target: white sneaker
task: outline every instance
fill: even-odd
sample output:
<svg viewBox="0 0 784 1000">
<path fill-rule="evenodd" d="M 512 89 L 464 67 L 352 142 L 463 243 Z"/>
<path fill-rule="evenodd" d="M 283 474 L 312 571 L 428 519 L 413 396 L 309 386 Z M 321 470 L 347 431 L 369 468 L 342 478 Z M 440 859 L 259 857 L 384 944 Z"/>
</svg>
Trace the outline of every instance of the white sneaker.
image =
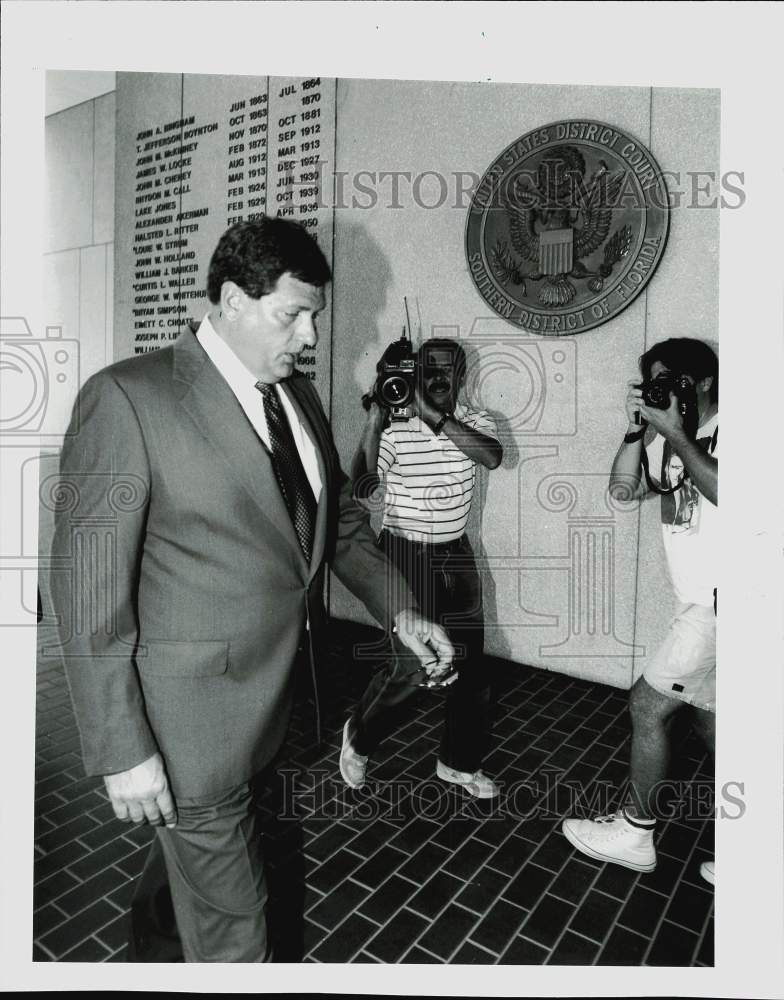
<svg viewBox="0 0 784 1000">
<path fill-rule="evenodd" d="M 340 772 L 347 785 L 352 788 L 360 788 L 365 782 L 365 777 L 368 760 L 368 756 L 362 756 L 356 753 L 351 745 L 348 734 L 350 719 L 344 724 L 342 746 L 339 761 Z"/>
<path fill-rule="evenodd" d="M 708 882 L 712 885 L 715 885 L 715 860 L 710 860 L 701 864 L 700 869 L 700 875 Z"/>
<path fill-rule="evenodd" d="M 653 843 L 653 827 L 645 829 L 632 825 L 620 812 L 610 816 L 599 817 L 595 820 L 575 819 L 564 819 L 562 826 L 562 831 L 571 844 L 581 852 L 597 860 L 616 863 L 636 871 L 651 872 L 656 868 L 656 855 Z"/>
<path fill-rule="evenodd" d="M 497 797 L 500 793 L 498 786 L 480 770 L 473 773 L 462 772 L 446 766 L 438 759 L 436 771 L 438 778 L 448 782 L 458 784 L 469 794 L 480 799 L 488 799 Z"/>
</svg>

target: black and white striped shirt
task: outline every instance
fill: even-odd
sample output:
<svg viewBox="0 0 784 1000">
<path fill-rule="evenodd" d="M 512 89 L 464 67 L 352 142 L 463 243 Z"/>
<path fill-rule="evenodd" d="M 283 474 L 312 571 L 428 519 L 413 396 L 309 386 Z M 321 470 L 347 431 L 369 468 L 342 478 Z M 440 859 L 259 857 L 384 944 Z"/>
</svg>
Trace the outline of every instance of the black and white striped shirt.
<svg viewBox="0 0 784 1000">
<path fill-rule="evenodd" d="M 383 431 L 380 443 L 377 470 L 385 482 L 385 505 L 382 527 L 395 534 L 430 543 L 443 543 L 463 536 L 471 505 L 476 475 L 476 463 L 459 449 L 457 445 L 443 433 L 437 438 L 424 421 L 415 417 L 405 423 L 393 424 Z M 493 438 L 498 437 L 495 422 L 486 411 L 472 409 L 458 402 L 454 415 L 459 422 Z"/>
</svg>

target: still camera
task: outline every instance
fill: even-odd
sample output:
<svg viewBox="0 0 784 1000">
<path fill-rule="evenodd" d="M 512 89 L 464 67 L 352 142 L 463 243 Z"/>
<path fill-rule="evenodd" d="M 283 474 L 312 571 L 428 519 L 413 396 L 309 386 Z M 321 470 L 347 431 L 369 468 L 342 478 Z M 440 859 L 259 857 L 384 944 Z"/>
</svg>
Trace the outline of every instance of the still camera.
<svg viewBox="0 0 784 1000">
<path fill-rule="evenodd" d="M 678 402 L 678 408 L 688 434 L 693 436 L 697 428 L 697 403 L 696 388 L 693 381 L 687 374 L 663 374 L 656 378 L 642 382 L 640 386 L 644 403 L 650 408 L 665 410 L 670 406 L 671 395 L 675 396 Z"/>
</svg>

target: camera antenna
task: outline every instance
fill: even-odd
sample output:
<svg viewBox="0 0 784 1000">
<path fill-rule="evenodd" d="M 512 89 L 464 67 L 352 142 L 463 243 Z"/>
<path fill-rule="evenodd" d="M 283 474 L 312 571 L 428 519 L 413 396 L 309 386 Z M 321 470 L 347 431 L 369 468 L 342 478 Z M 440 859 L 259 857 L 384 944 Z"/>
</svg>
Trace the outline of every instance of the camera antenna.
<svg viewBox="0 0 784 1000">
<path fill-rule="evenodd" d="M 404 327 L 404 335 L 407 328 L 408 334 L 408 338 L 409 342 L 412 342 L 410 319 L 406 296 L 404 296 L 404 305 L 406 316 L 406 327 Z"/>
</svg>

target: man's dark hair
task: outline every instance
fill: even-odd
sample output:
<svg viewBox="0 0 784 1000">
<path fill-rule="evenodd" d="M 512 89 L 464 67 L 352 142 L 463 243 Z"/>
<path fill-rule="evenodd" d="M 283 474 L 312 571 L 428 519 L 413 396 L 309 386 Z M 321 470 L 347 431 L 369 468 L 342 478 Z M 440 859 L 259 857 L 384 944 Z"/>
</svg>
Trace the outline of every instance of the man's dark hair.
<svg viewBox="0 0 784 1000">
<path fill-rule="evenodd" d="M 704 342 L 689 338 L 671 338 L 654 345 L 639 358 L 640 371 L 644 379 L 650 379 L 652 366 L 658 361 L 674 374 L 687 374 L 697 381 L 710 376 L 713 380 L 709 392 L 709 397 L 712 402 L 718 402 L 718 359 L 712 348 Z"/>
<path fill-rule="evenodd" d="M 324 286 L 331 278 L 330 268 L 316 241 L 303 226 L 290 220 L 266 216 L 257 220 L 236 223 L 222 235 L 210 261 L 207 283 L 208 297 L 213 304 L 219 303 L 222 285 L 226 281 L 232 281 L 245 291 L 251 298 L 256 299 L 273 291 L 279 278 L 287 272 L 300 281 L 319 287 Z"/>
<path fill-rule="evenodd" d="M 423 342 L 417 353 L 417 359 L 422 364 L 426 364 L 426 351 L 432 348 L 443 351 L 449 350 L 451 354 L 456 376 L 458 382 L 461 382 L 466 372 L 467 362 L 465 352 L 462 346 L 457 342 L 448 338 L 432 338 Z"/>
</svg>

